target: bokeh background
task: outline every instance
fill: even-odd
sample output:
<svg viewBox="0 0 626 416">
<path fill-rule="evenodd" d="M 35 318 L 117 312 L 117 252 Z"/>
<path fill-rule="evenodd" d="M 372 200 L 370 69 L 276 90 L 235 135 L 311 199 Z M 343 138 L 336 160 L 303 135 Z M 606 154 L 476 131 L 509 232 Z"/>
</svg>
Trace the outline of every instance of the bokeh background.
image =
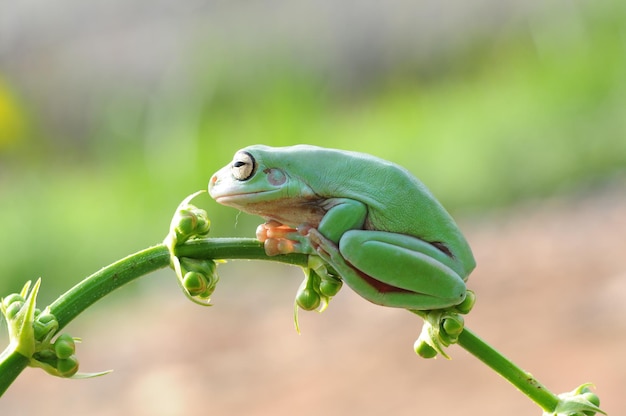
<svg viewBox="0 0 626 416">
<path fill-rule="evenodd" d="M 26 280 L 44 277 L 39 304 L 47 304 L 86 275 L 126 255 L 163 240 L 174 208 L 186 195 L 205 187 L 212 172 L 228 162 L 238 148 L 255 143 L 282 145 L 302 143 L 364 151 L 404 165 L 427 184 L 456 217 L 473 247 L 479 266 L 468 282 L 478 295 L 478 304 L 467 320 L 469 326 L 556 392 L 566 392 L 587 381 L 595 382 L 604 407 L 611 415 L 624 414 L 626 311 L 626 193 L 626 4 L 618 0 L 538 1 L 351 1 L 217 0 L 145 1 L 19 0 L 0 4 L 0 294 L 18 291 Z M 299 269 L 264 263 L 234 262 L 220 266 L 222 279 L 209 310 L 189 303 L 180 293 L 171 272 L 163 271 L 141 279 L 98 303 L 67 329 L 84 340 L 78 351 L 83 371 L 116 370 L 110 376 L 84 381 L 54 379 L 37 370 L 26 370 L 0 401 L 1 414 L 86 413 L 94 415 L 265 414 L 338 415 L 421 414 L 540 415 L 538 408 L 462 349 L 451 347 L 452 361 L 418 359 L 411 350 L 422 324 L 407 312 L 371 306 L 345 288 L 324 314 L 300 313 L 302 335 L 295 333 L 292 320 L 293 297 L 302 277 Z M 214 236 L 252 236 L 259 219 L 221 207 L 204 195 L 196 202 L 210 212 Z"/>
</svg>

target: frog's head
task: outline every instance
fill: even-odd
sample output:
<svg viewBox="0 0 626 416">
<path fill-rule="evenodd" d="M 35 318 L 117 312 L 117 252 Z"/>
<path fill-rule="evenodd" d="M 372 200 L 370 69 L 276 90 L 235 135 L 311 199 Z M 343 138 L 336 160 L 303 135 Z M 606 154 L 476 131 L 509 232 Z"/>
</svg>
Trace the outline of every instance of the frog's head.
<svg viewBox="0 0 626 416">
<path fill-rule="evenodd" d="M 290 210 L 316 198 L 312 189 L 297 175 L 297 160 L 289 160 L 288 155 L 279 151 L 279 149 L 260 145 L 246 147 L 236 152 L 232 161 L 213 175 L 209 183 L 209 193 L 218 203 L 236 208 L 246 212 L 266 217 L 273 217 L 278 213 L 288 214 Z"/>
</svg>

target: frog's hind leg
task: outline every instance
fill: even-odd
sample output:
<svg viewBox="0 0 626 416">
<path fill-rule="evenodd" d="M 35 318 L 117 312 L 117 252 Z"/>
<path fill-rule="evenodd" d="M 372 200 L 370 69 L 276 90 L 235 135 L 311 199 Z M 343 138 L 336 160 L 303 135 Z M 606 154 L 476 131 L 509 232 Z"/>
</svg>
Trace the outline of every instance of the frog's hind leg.
<svg viewBox="0 0 626 416">
<path fill-rule="evenodd" d="M 318 254 L 333 266 L 351 288 L 369 301 L 386 306 L 423 310 L 438 309 L 456 305 L 464 300 L 466 289 L 464 281 L 456 270 L 458 266 L 453 258 L 435 246 L 414 237 L 395 233 L 367 230 L 350 230 L 342 236 L 338 247 L 315 231 L 311 236 L 312 242 L 318 248 Z"/>
</svg>

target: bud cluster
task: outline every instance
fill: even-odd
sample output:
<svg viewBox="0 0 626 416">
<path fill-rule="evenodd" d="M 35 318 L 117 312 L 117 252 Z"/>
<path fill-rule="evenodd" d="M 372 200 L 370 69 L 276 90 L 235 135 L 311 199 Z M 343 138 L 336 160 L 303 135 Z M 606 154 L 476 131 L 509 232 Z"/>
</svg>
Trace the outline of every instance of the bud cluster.
<svg viewBox="0 0 626 416">
<path fill-rule="evenodd" d="M 308 311 L 317 310 L 321 312 L 325 310 L 331 299 L 342 289 L 343 281 L 337 276 L 330 273 L 327 267 L 319 256 L 309 256 L 308 267 L 303 268 L 305 277 L 296 294 L 294 309 L 294 318 L 296 329 L 299 333 L 298 312 L 299 308 Z"/>
<path fill-rule="evenodd" d="M 78 370 L 78 360 L 75 354 L 75 339 L 67 334 L 62 334 L 52 341 L 59 327 L 57 319 L 46 307 L 43 311 L 35 307 L 36 296 L 40 282 L 38 281 L 28 296 L 27 295 L 30 285 L 29 281 L 20 294 L 14 293 L 2 299 L 0 303 L 0 308 L 8 323 L 11 340 L 16 344 L 16 351 L 30 359 L 30 366 L 42 368 L 49 373 L 61 377 L 73 377 Z"/>
<path fill-rule="evenodd" d="M 559 402 L 556 408 L 553 412 L 544 412 L 543 416 L 593 416 L 599 413 L 604 415 L 607 413 L 599 408 L 600 400 L 598 396 L 589 389 L 593 385 L 586 383 L 569 392 L 557 395 L 559 396 Z"/>
<path fill-rule="evenodd" d="M 180 285 L 187 297 L 194 302 L 203 305 L 209 305 L 210 297 L 214 291 L 219 278 L 216 272 L 216 261 L 208 259 L 197 259 L 180 257 L 176 256 L 176 247 L 181 245 L 190 239 L 206 237 L 210 230 L 210 221 L 205 211 L 189 203 L 192 199 L 204 191 L 199 191 L 185 198 L 178 207 L 171 221 L 169 233 L 164 241 L 170 253 L 171 264 L 176 273 Z"/>
<path fill-rule="evenodd" d="M 310 311 L 319 308 L 321 312 L 326 308 L 331 298 L 337 294 L 341 288 L 343 284 L 341 280 L 329 274 L 318 274 L 314 269 L 305 268 L 305 278 L 297 292 L 295 301 L 297 306 L 304 310 Z"/>
<path fill-rule="evenodd" d="M 444 350 L 444 348 L 457 342 L 459 335 L 463 332 L 464 326 L 464 320 L 463 316 L 471 311 L 476 299 L 474 292 L 468 290 L 465 298 L 463 302 L 453 307 L 444 309 L 428 311 L 413 311 L 424 317 L 424 324 L 420 335 L 414 345 L 415 352 L 423 358 L 432 358 L 439 354 L 446 358 L 450 358 Z"/>
</svg>

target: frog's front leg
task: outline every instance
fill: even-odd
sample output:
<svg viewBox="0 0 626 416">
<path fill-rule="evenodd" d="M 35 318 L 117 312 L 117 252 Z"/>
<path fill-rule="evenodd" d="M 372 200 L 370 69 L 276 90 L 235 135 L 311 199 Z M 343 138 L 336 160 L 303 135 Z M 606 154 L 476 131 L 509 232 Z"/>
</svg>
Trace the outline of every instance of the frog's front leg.
<svg viewBox="0 0 626 416">
<path fill-rule="evenodd" d="M 462 274 L 462 267 L 452 258 L 434 246 L 415 237 L 387 232 L 370 230 L 351 230 L 343 233 L 338 246 L 314 229 L 309 230 L 309 239 L 319 255 L 339 273 L 348 286 L 360 295 L 371 302 L 385 306 L 419 310 L 427 310 L 447 308 L 461 303 L 465 299 L 466 288 Z"/>
<path fill-rule="evenodd" d="M 466 290 L 461 266 L 454 264 L 454 260 L 433 246 L 418 239 L 397 234 L 377 231 L 353 230 L 345 233 L 338 246 L 323 236 L 319 231 L 312 229 L 309 233 L 309 237 L 319 256 L 336 270 L 353 290 L 369 301 L 385 306 L 405 308 L 423 317 L 425 322 L 422 332 L 415 344 L 415 352 L 425 358 L 432 358 L 438 353 L 447 358 L 444 347 L 456 342 L 463 329 L 463 314 L 467 314 L 473 305 L 475 298 L 472 292 Z M 456 273 L 455 269 L 461 270 L 461 274 Z"/>
</svg>

